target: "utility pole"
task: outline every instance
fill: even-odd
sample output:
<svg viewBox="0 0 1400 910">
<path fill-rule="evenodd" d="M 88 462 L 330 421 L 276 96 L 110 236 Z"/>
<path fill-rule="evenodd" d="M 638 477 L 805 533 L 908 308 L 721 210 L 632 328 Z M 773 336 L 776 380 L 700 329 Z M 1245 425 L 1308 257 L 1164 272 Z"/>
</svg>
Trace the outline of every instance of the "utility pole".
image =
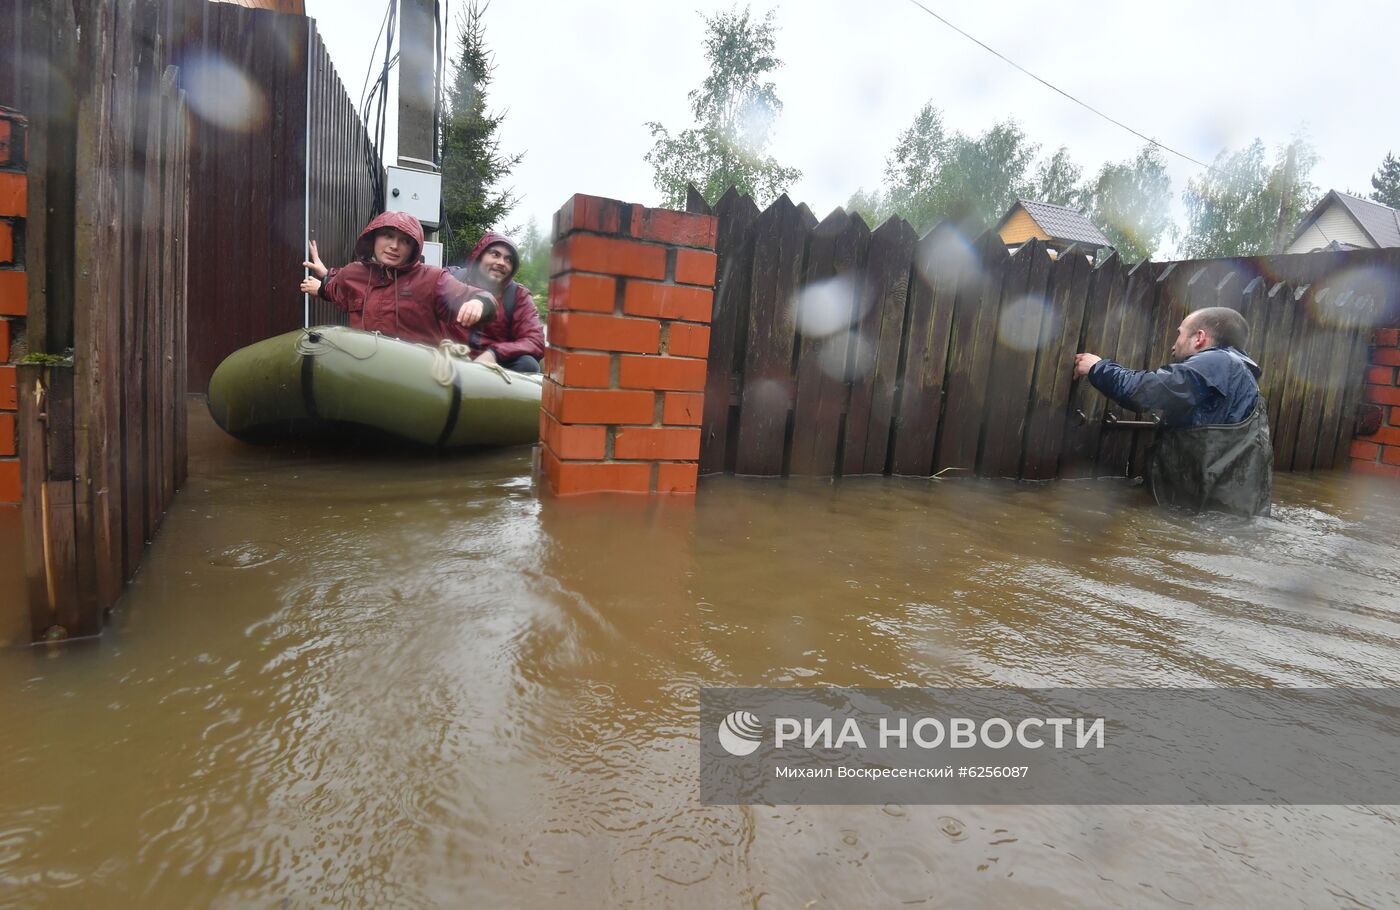
<svg viewBox="0 0 1400 910">
<path fill-rule="evenodd" d="M 430 263 L 441 264 L 441 245 L 436 242 L 441 196 L 440 168 L 437 159 L 437 126 L 439 89 L 438 54 L 440 39 L 438 28 L 439 0 L 399 0 L 399 56 L 397 152 L 397 168 L 388 168 L 386 208 L 414 214 L 423 223 L 426 242 L 424 254 Z"/>
<path fill-rule="evenodd" d="M 436 69 L 438 38 L 434 14 L 434 0 L 400 0 L 399 28 L 400 32 L 398 120 L 398 166 L 433 171 L 436 165 L 433 145 L 434 123 L 438 87 Z"/>
</svg>

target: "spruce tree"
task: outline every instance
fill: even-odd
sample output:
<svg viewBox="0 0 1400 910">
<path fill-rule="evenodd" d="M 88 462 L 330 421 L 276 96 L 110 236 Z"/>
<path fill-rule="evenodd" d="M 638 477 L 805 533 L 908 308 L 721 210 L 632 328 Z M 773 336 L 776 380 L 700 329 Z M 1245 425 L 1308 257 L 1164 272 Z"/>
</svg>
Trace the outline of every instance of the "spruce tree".
<svg viewBox="0 0 1400 910">
<path fill-rule="evenodd" d="M 1388 152 L 1380 167 L 1370 180 L 1374 190 L 1371 194 L 1372 200 L 1400 210 L 1400 161 Z"/>
<path fill-rule="evenodd" d="M 450 262 L 461 262 L 482 234 L 500 223 L 519 201 L 511 189 L 500 186 L 524 155 L 502 153 L 497 131 L 505 115 L 487 113 L 486 95 L 494 69 L 494 61 L 485 44 L 483 20 L 488 6 L 472 0 L 460 14 L 461 43 L 446 101 L 441 134 L 442 212 L 443 221 L 441 237 L 446 247 L 446 259 Z"/>
</svg>

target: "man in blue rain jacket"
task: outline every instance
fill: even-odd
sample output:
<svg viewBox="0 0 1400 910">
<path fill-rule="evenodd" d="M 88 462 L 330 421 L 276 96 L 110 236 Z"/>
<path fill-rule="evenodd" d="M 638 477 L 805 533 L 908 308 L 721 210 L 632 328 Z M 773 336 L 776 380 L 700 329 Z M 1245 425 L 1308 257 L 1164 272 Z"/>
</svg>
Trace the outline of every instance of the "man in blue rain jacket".
<svg viewBox="0 0 1400 910">
<path fill-rule="evenodd" d="M 1181 323 L 1171 353 L 1175 361 L 1154 371 L 1131 370 L 1091 353 L 1079 353 L 1075 360 L 1075 378 L 1086 377 L 1095 388 L 1126 409 L 1158 412 L 1162 428 L 1148 459 L 1147 480 L 1157 502 L 1197 511 L 1213 509 L 1245 515 L 1267 515 L 1270 510 L 1272 451 L 1265 405 L 1258 387 L 1259 366 L 1242 351 L 1248 337 L 1248 324 L 1237 311 L 1224 307 L 1212 307 L 1190 313 Z"/>
</svg>

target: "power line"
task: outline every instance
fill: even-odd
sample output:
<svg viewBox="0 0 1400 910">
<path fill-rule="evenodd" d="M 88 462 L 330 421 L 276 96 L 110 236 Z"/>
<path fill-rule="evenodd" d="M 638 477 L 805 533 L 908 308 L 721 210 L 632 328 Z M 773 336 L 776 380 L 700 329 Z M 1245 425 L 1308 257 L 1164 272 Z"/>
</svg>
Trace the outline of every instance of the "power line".
<svg viewBox="0 0 1400 910">
<path fill-rule="evenodd" d="M 1069 100 L 1111 123 L 1129 132 L 1154 146 L 1208 170 L 1215 171 L 1215 168 L 1186 154 L 1155 140 L 1063 90 L 1032 72 L 962 29 L 917 0 L 908 1 L 948 27 L 1033 79 Z"/>
</svg>

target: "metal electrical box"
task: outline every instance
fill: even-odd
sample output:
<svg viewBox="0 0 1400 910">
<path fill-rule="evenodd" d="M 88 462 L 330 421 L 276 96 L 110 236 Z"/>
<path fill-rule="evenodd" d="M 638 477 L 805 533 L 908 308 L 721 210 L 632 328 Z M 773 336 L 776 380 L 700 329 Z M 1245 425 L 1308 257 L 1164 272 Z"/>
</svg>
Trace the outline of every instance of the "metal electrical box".
<svg viewBox="0 0 1400 910">
<path fill-rule="evenodd" d="M 416 217 L 425 228 L 435 228 L 439 225 L 441 193 L 441 176 L 435 173 L 391 166 L 386 168 L 386 185 L 385 202 L 387 211 L 400 211 Z"/>
<path fill-rule="evenodd" d="M 443 263 L 443 245 L 441 242 L 425 241 L 422 253 L 423 261 L 429 265 L 441 267 Z"/>
</svg>

